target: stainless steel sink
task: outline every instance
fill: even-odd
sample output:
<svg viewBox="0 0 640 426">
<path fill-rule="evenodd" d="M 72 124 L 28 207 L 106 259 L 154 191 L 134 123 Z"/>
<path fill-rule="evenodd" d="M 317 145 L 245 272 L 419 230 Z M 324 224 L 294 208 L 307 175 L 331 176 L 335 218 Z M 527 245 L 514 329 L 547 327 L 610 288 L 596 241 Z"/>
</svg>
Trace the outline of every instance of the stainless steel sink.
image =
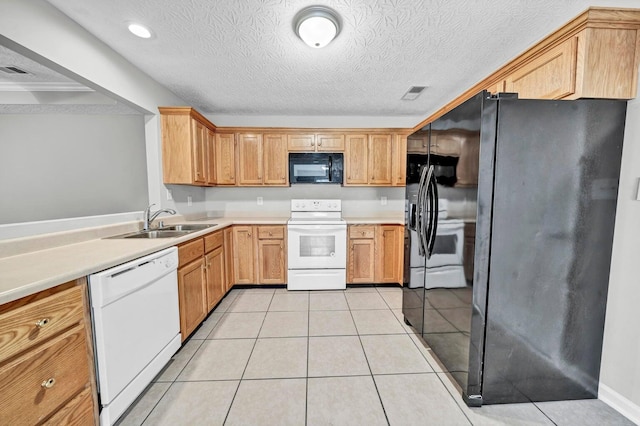
<svg viewBox="0 0 640 426">
<path fill-rule="evenodd" d="M 107 239 L 147 239 L 168 238 L 179 237 L 215 226 L 217 224 L 176 224 L 157 229 L 149 230 L 145 231 L 143 230 L 131 233 L 107 237 Z"/>
<path fill-rule="evenodd" d="M 168 230 L 179 231 L 190 231 L 190 232 L 203 230 L 218 225 L 216 224 L 177 224 L 175 225 L 169 225 L 159 229 L 162 231 Z"/>
</svg>

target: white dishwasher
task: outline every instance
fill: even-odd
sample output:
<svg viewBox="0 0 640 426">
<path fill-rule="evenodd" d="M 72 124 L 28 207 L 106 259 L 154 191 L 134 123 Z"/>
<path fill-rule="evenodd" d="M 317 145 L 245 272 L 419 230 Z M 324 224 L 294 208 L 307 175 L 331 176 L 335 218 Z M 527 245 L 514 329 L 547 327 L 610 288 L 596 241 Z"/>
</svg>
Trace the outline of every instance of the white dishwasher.
<svg viewBox="0 0 640 426">
<path fill-rule="evenodd" d="M 112 425 L 119 418 L 166 364 L 181 345 L 177 276 L 178 257 L 176 246 L 158 252 L 89 276 L 89 285 L 100 403 L 100 425 Z"/>
</svg>

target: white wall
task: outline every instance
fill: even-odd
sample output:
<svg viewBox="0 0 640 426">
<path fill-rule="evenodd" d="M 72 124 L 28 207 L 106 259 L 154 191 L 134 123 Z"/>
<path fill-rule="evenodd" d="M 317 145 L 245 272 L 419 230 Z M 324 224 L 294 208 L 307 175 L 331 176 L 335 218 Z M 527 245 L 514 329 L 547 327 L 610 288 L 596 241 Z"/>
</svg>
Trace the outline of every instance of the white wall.
<svg viewBox="0 0 640 426">
<path fill-rule="evenodd" d="M 628 106 L 616 218 L 605 328 L 601 371 L 600 398 L 621 411 L 640 425 L 640 282 L 638 262 L 640 261 L 640 202 L 637 198 L 640 175 L 640 98 L 628 102 Z"/>
<path fill-rule="evenodd" d="M 148 190 L 143 115 L 110 115 L 40 114 L 28 115 L 0 114 L 0 183 L 0 199 L 3 207 L 0 211 L 0 224 L 128 212 L 144 209 L 148 203 Z"/>
</svg>

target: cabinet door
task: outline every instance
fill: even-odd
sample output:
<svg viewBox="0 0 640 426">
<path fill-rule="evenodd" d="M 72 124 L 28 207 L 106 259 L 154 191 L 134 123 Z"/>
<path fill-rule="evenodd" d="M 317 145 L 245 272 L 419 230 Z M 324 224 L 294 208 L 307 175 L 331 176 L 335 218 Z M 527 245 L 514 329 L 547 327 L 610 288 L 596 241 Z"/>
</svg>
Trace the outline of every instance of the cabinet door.
<svg viewBox="0 0 640 426">
<path fill-rule="evenodd" d="M 374 238 L 370 239 L 350 239 L 349 244 L 348 283 L 375 283 L 375 251 Z"/>
<path fill-rule="evenodd" d="M 181 333 L 183 342 L 205 318 L 208 311 L 207 309 L 206 290 L 203 259 L 199 258 L 178 270 L 178 283 Z"/>
<path fill-rule="evenodd" d="M 206 161 L 205 180 L 207 185 L 216 185 L 216 172 L 215 149 L 215 132 L 205 126 L 206 146 Z"/>
<path fill-rule="evenodd" d="M 286 282 L 285 275 L 285 267 L 284 240 L 280 239 L 266 239 L 258 241 L 258 246 L 259 284 L 281 284 Z"/>
<path fill-rule="evenodd" d="M 235 174 L 236 165 L 235 156 L 235 134 L 231 133 L 216 133 L 215 149 L 216 177 L 217 177 L 216 182 L 219 185 L 233 185 L 236 183 Z"/>
<path fill-rule="evenodd" d="M 567 40 L 511 74 L 506 79 L 505 86 L 506 92 L 517 92 L 520 98 L 551 99 L 561 99 L 575 92 L 577 61 L 577 36 Z"/>
<path fill-rule="evenodd" d="M 368 139 L 367 135 L 346 135 L 345 168 L 345 185 L 368 185 Z"/>
<path fill-rule="evenodd" d="M 234 284 L 234 275 L 233 256 L 234 252 L 233 241 L 233 227 L 229 227 L 224 229 L 224 244 L 225 270 L 225 293 L 229 291 Z"/>
<path fill-rule="evenodd" d="M 288 134 L 287 137 L 287 147 L 288 151 L 302 151 L 311 152 L 315 151 L 315 134 Z"/>
<path fill-rule="evenodd" d="M 383 225 L 377 227 L 377 239 L 376 243 L 377 255 L 376 282 L 383 283 L 401 283 L 402 278 L 401 274 L 402 270 L 404 236 L 403 227 L 394 225 Z"/>
<path fill-rule="evenodd" d="M 193 179 L 194 183 L 199 183 L 206 184 L 206 171 L 207 167 L 206 160 L 206 140 L 207 138 L 206 129 L 204 125 L 196 120 L 192 119 L 191 121 L 192 125 L 192 149 Z"/>
<path fill-rule="evenodd" d="M 238 184 L 247 186 L 258 185 L 262 185 L 263 177 L 263 152 L 262 135 L 258 134 L 241 134 L 238 134 L 238 151 L 239 157 L 238 162 L 239 176 L 239 180 Z"/>
<path fill-rule="evenodd" d="M 234 278 L 235 284 L 253 284 L 257 283 L 254 272 L 255 252 L 254 245 L 253 228 L 250 226 L 233 226 Z"/>
<path fill-rule="evenodd" d="M 338 152 L 343 152 L 345 149 L 345 136 L 342 134 L 316 134 L 316 141 L 317 151 Z"/>
<path fill-rule="evenodd" d="M 206 284 L 207 296 L 207 312 L 211 311 L 216 304 L 221 300 L 225 293 L 225 262 L 223 248 L 219 247 L 205 255 Z"/>
<path fill-rule="evenodd" d="M 392 137 L 391 133 L 382 135 L 369 135 L 369 150 L 368 154 L 369 168 L 369 176 L 370 174 L 369 184 L 378 185 L 392 185 L 392 156 L 393 152 Z"/>
<path fill-rule="evenodd" d="M 399 134 L 394 136 L 393 147 L 392 168 L 393 186 L 406 186 L 406 168 L 407 160 L 406 162 L 407 146 L 407 137 Z"/>
<path fill-rule="evenodd" d="M 264 175 L 263 184 L 268 185 L 278 185 L 282 186 L 287 185 L 288 167 L 288 161 L 286 135 L 282 134 L 263 134 L 263 153 Z"/>
<path fill-rule="evenodd" d="M 407 153 L 424 154 L 428 154 L 429 150 L 429 137 L 428 133 L 412 134 L 407 139 Z"/>
</svg>

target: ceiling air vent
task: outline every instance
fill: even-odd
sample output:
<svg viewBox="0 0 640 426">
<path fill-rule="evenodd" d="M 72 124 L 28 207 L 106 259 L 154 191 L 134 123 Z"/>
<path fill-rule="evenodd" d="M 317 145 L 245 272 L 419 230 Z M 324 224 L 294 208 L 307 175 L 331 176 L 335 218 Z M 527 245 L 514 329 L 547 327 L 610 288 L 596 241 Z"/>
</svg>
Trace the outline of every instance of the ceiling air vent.
<svg viewBox="0 0 640 426">
<path fill-rule="evenodd" d="M 14 74 L 29 75 L 30 73 L 18 67 L 14 66 L 0 66 L 0 71 L 10 74 Z"/>
<path fill-rule="evenodd" d="M 409 90 L 402 96 L 401 100 L 415 100 L 422 92 L 426 87 L 427 86 L 413 86 L 409 88 Z"/>
</svg>

